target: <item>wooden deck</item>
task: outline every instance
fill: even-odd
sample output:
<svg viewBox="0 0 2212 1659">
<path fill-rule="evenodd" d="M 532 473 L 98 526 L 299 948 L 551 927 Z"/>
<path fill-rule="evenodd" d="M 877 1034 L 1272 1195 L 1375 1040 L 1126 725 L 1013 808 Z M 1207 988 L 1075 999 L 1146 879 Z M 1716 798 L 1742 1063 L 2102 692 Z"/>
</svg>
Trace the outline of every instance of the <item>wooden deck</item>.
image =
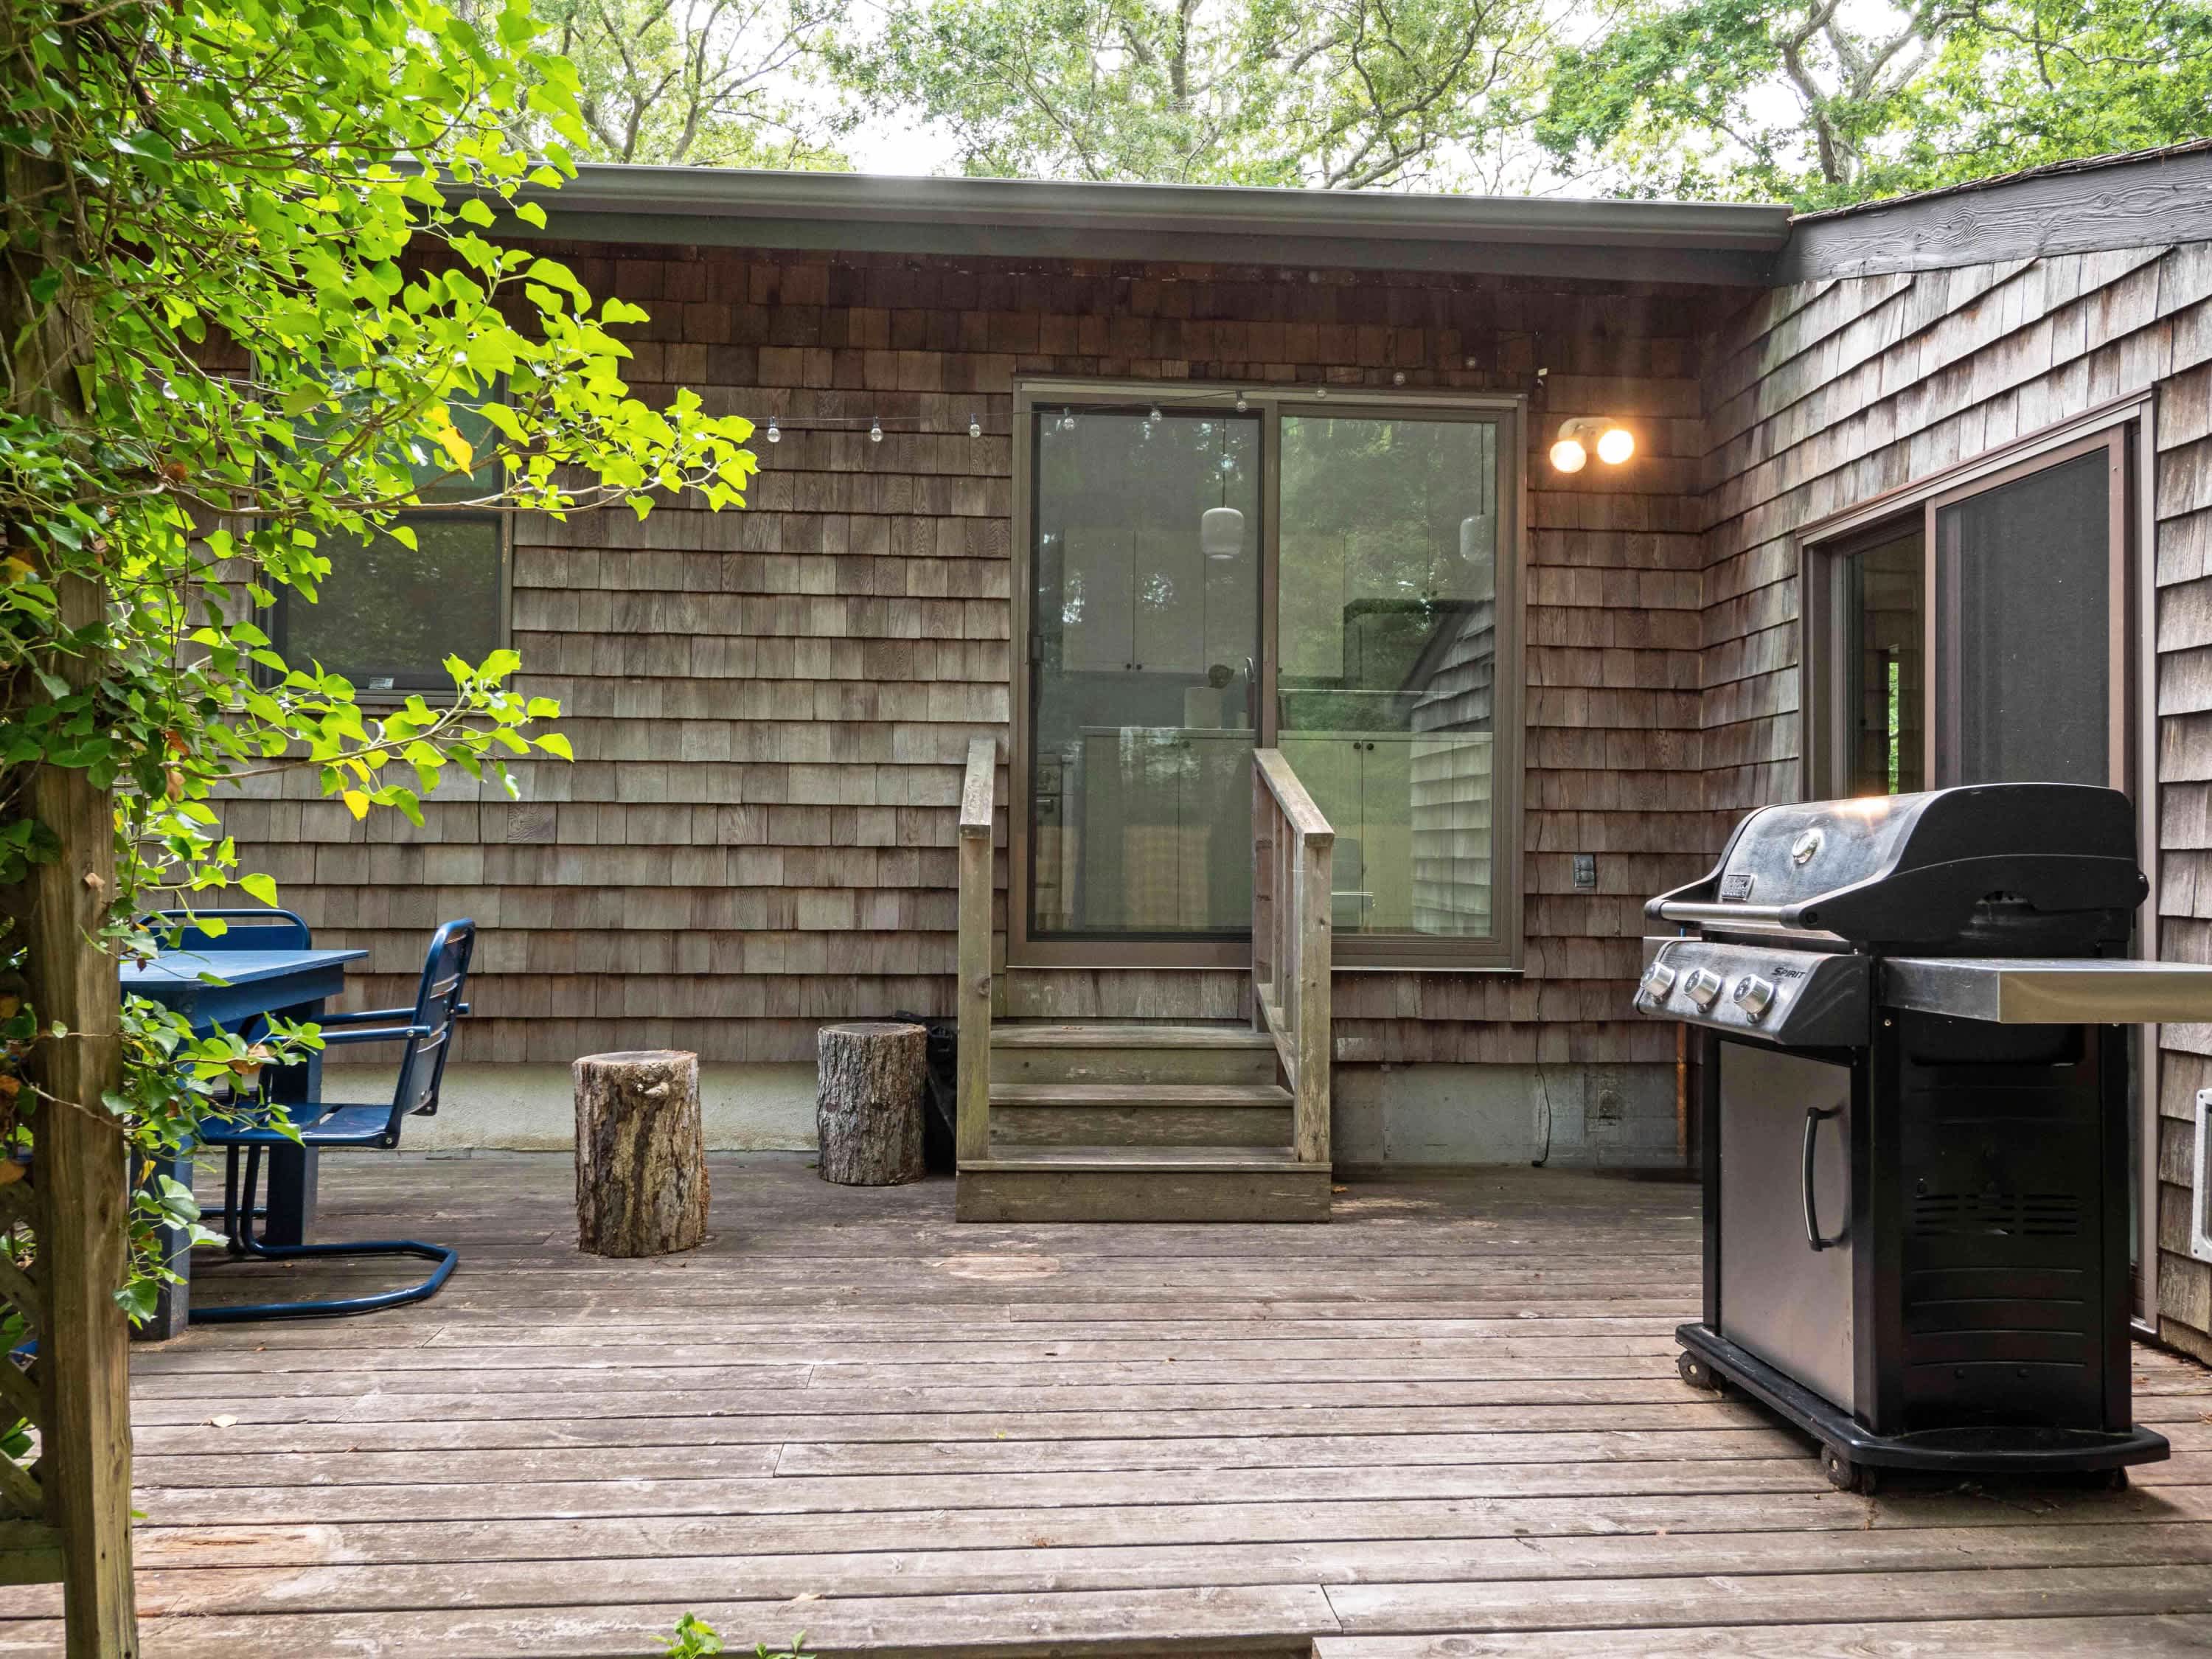
<svg viewBox="0 0 2212 1659">
<path fill-rule="evenodd" d="M 1547 1170 L 1348 1186 L 1328 1227 L 955 1225 L 949 1181 L 873 1192 L 827 1188 L 796 1160 L 717 1160 L 713 1243 L 690 1256 L 630 1264 L 576 1255 L 564 1158 L 383 1159 L 331 1158 L 323 1183 L 325 1236 L 426 1236 L 464 1247 L 460 1273 L 429 1305 L 342 1322 L 204 1328 L 137 1358 L 139 1591 L 149 1659 L 535 1659 L 659 1653 L 680 1612 L 696 1609 L 742 1650 L 807 1631 L 811 1649 L 884 1654 L 1316 1654 L 1325 1659 L 1512 1656 L 2164 1654 L 2212 1646 L 2212 1376 L 2156 1352 L 2139 1353 L 2138 1411 L 2178 1448 L 2125 1493 L 1929 1485 L 1864 1499 L 1827 1489 L 1806 1445 L 1743 1403 L 1694 1395 L 1674 1378 L 1671 1328 L 1695 1307 L 1695 1190 Z M 42 1586 L 0 1590 L 0 1654 L 58 1653 L 57 1595 Z M 245 1276 L 226 1266 L 203 1274 L 198 1295 L 241 1294 Z"/>
</svg>

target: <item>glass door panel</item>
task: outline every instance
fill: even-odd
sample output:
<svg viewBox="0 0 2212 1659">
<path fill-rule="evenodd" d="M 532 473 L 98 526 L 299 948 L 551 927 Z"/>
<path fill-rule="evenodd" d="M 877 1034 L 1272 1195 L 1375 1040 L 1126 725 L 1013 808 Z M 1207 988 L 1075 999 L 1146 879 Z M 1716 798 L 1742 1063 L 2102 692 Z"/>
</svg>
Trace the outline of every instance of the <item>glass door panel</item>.
<svg viewBox="0 0 2212 1659">
<path fill-rule="evenodd" d="M 1484 420 L 1282 414 L 1277 743 L 1335 830 L 1333 908 L 1339 933 L 1480 939 L 1498 931 L 1492 890 L 1498 559 L 1501 527 L 1498 425 Z"/>
<path fill-rule="evenodd" d="M 1937 729 L 1936 776 L 1941 783 L 2045 781 L 2100 785 L 2118 782 L 2112 734 L 2115 724 L 2113 599 L 2118 543 L 2112 526 L 2112 452 L 2102 445 L 2085 454 L 1936 507 L 1933 514 L 1937 552 L 1935 592 L 1942 715 Z"/>
<path fill-rule="evenodd" d="M 1030 938 L 1162 939 L 1237 935 L 1249 929 L 1251 752 L 1256 739 L 1261 541 L 1260 417 L 1218 410 L 1152 415 L 1148 410 L 1053 409 L 1033 411 L 1029 860 Z"/>
</svg>

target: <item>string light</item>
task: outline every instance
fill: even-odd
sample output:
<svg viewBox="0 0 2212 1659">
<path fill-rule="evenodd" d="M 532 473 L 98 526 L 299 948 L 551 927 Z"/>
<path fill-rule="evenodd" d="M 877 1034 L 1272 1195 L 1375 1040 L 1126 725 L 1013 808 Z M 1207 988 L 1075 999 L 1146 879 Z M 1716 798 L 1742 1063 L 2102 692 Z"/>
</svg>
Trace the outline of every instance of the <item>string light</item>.
<svg viewBox="0 0 2212 1659">
<path fill-rule="evenodd" d="M 884 433 L 879 419 L 872 419 L 868 437 L 872 443 L 882 443 L 884 437 Z"/>
<path fill-rule="evenodd" d="M 979 439 L 982 434 L 982 427 L 976 414 L 971 413 L 968 425 L 968 434 L 971 440 Z"/>
<path fill-rule="evenodd" d="M 775 418 L 771 416 L 768 423 L 765 436 L 768 442 L 771 444 L 779 443 L 782 437 Z"/>
</svg>

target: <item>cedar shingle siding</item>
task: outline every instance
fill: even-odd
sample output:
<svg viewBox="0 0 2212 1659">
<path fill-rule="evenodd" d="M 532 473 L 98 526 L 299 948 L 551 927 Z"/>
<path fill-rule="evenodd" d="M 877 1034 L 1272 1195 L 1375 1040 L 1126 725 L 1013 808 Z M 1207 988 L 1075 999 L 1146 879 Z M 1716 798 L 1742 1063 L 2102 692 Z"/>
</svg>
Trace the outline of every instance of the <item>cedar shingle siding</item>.
<svg viewBox="0 0 2212 1659">
<path fill-rule="evenodd" d="M 1336 991 L 1340 1054 L 1346 1060 L 1673 1060 L 1673 1032 L 1624 1017 L 1644 895 L 1701 868 L 1699 393 L 1696 340 L 1721 313 L 1711 290 L 1566 281 L 573 245 L 556 248 L 594 289 L 644 304 L 632 379 L 640 388 L 695 386 L 714 408 L 793 421 L 857 416 L 860 427 L 754 442 L 763 466 L 748 510 L 715 516 L 684 505 L 517 524 L 513 627 L 528 690 L 560 698 L 577 763 L 526 767 L 523 804 L 484 803 L 458 781 L 426 805 L 426 829 L 302 799 L 241 802 L 230 823 L 325 937 L 372 948 L 365 997 L 398 1000 L 435 920 L 471 913 L 485 929 L 462 1060 L 562 1060 L 597 1049 L 674 1043 L 723 1061 L 810 1060 L 817 1021 L 895 1010 L 949 1012 L 954 957 L 954 801 L 967 740 L 1008 721 L 1012 383 L 1017 374 L 1267 382 L 1530 392 L 1544 375 L 1531 422 L 1525 975 L 1346 975 Z M 1634 418 L 1642 448 L 1624 474 L 1556 480 L 1540 458 L 1559 417 L 1596 411 Z M 1572 853 L 1596 853 L 1600 890 L 1573 889 Z"/>
<path fill-rule="evenodd" d="M 1713 836 L 1750 805 L 1793 798 L 1802 785 L 1796 529 L 2106 403 L 2154 388 L 2159 808 L 2160 819 L 2160 955 L 2212 963 L 2212 243 L 2199 242 L 1802 283 L 1765 295 L 1722 331 L 1709 359 L 1711 557 L 1705 572 L 1703 738 Z M 2194 1092 L 2212 1082 L 2212 1027 L 2162 1028 L 2159 1308 L 2167 1338 L 2212 1356 L 2212 1266 L 2188 1255 Z"/>
<path fill-rule="evenodd" d="M 1574 280 L 556 243 L 592 289 L 644 304 L 632 380 L 647 392 L 692 385 L 713 408 L 788 420 L 744 511 L 712 516 L 688 504 L 515 526 L 513 619 L 527 690 L 561 699 L 578 761 L 524 767 L 521 804 L 484 799 L 458 779 L 427 804 L 425 829 L 307 799 L 308 779 L 234 804 L 230 825 L 326 939 L 371 948 L 362 999 L 402 1000 L 434 921 L 471 913 L 484 928 L 463 1060 L 562 1060 L 596 1049 L 675 1044 L 722 1062 L 805 1060 L 822 1019 L 902 1010 L 949 1013 L 954 955 L 954 798 L 968 738 L 1007 731 L 1012 389 L 1017 374 L 1421 388 L 1532 393 L 1526 591 L 1525 974 L 1342 974 L 1335 991 L 1338 1058 L 1345 1061 L 1672 1062 L 1674 1031 L 1625 1018 L 1646 895 L 1700 872 L 1735 816 L 1802 790 L 1796 529 L 2112 399 L 2154 386 L 2161 953 L 2212 962 L 2212 250 L 2200 242 L 1806 282 L 1766 292 Z M 2166 1028 L 2161 1092 L 2160 1306 L 2169 1336 L 2212 1352 L 2212 1267 L 2187 1255 L 2193 1092 L 2212 1080 L 2212 1028 Z M 1640 441 L 1632 465 L 1561 478 L 1542 459 L 1559 418 L 1604 412 L 1631 419 Z M 1197 1012 L 1236 1013 L 1235 979 L 1213 975 Z M 1573 887 L 1574 854 L 1597 854 L 1598 890 Z"/>
</svg>

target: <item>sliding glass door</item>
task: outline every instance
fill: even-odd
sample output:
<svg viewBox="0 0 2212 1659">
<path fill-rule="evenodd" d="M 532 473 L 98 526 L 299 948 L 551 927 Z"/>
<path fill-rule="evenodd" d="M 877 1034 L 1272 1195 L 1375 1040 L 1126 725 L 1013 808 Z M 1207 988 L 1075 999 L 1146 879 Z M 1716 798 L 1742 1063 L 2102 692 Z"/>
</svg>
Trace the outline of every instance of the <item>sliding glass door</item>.
<svg viewBox="0 0 2212 1659">
<path fill-rule="evenodd" d="M 1332 906 L 1340 963 L 1506 961 L 1518 908 L 1510 862 L 1516 790 L 1511 547 L 1515 546 L 1516 410 L 1446 402 L 1340 405 L 1305 392 L 1161 392 L 1126 400 L 1057 387 L 1021 398 L 1018 718 L 1010 948 L 1021 961 L 1088 965 L 1240 965 L 1249 959 L 1252 749 L 1279 745 L 1336 830 Z"/>
<path fill-rule="evenodd" d="M 1196 411 L 1062 407 L 1032 413 L 1033 503 L 1028 731 L 1030 935 L 1041 939 L 1164 941 L 1231 939 L 1249 930 L 1251 754 L 1258 731 L 1261 419 L 1230 410 Z"/>
<path fill-rule="evenodd" d="M 1497 574 L 1500 531 L 1498 428 L 1491 421 L 1285 411 L 1280 419 L 1281 513 L 1276 742 L 1336 830 L 1332 921 L 1339 940 L 1369 935 L 1401 939 L 1480 939 L 1495 933 L 1498 629 Z"/>
</svg>

